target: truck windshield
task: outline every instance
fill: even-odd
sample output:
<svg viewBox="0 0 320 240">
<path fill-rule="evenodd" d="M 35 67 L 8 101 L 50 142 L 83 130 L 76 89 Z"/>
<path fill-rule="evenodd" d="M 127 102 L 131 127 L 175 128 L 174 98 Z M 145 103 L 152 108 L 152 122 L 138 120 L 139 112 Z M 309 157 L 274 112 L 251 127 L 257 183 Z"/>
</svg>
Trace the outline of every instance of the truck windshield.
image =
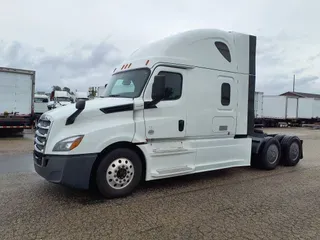
<svg viewBox="0 0 320 240">
<path fill-rule="evenodd" d="M 104 93 L 103 97 L 113 97 L 134 98 L 139 97 L 147 81 L 150 74 L 150 69 L 146 68 L 142 68 L 144 69 L 139 69 L 131 70 L 114 74 L 109 81 L 106 89 Z"/>
</svg>

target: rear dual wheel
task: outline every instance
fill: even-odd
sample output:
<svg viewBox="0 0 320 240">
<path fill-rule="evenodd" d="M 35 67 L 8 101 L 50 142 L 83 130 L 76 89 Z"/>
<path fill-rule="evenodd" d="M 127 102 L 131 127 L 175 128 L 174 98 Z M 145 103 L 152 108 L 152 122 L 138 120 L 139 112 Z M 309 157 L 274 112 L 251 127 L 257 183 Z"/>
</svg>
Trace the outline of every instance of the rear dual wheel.
<svg viewBox="0 0 320 240">
<path fill-rule="evenodd" d="M 258 160 L 260 163 L 260 167 L 267 170 L 271 170 L 276 168 L 280 161 L 281 157 L 281 146 L 279 142 L 276 138 L 270 137 L 266 137 L 264 141 L 264 142 L 262 150 L 259 155 Z"/>
<path fill-rule="evenodd" d="M 299 138 L 295 136 L 276 135 L 275 137 L 266 137 L 262 146 L 262 150 L 258 156 L 259 167 L 267 170 L 271 170 L 276 168 L 279 163 L 281 163 L 286 166 L 295 166 L 299 162 L 302 157 L 302 144 Z"/>
<path fill-rule="evenodd" d="M 296 166 L 302 157 L 302 144 L 300 140 L 297 136 L 284 136 L 281 142 L 282 152 L 282 160 L 283 165 L 288 166 Z"/>
</svg>

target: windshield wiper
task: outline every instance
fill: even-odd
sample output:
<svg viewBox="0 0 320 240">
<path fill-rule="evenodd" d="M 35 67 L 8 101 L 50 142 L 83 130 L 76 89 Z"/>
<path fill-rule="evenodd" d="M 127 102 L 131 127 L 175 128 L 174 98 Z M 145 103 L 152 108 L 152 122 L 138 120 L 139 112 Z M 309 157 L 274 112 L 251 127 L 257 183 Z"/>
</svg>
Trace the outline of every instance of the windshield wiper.
<svg viewBox="0 0 320 240">
<path fill-rule="evenodd" d="M 111 95 L 107 96 L 109 97 L 119 97 L 121 95 L 119 94 L 113 94 Z"/>
</svg>

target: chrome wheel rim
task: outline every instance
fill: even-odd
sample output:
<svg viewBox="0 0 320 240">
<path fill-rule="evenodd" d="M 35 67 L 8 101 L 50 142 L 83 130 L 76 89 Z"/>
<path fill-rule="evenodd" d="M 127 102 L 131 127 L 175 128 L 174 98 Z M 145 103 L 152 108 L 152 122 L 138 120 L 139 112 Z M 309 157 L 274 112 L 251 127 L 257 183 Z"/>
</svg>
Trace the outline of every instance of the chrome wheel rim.
<svg viewBox="0 0 320 240">
<path fill-rule="evenodd" d="M 289 152 L 289 156 L 292 161 L 296 161 L 298 159 L 299 155 L 299 145 L 295 142 L 294 142 L 290 145 Z"/>
<path fill-rule="evenodd" d="M 271 144 L 273 145 L 270 145 L 267 151 L 267 160 L 270 164 L 274 164 L 277 160 L 279 155 L 279 151 L 277 146 L 275 144 Z"/>
<path fill-rule="evenodd" d="M 132 163 L 129 159 L 125 158 L 119 158 L 115 160 L 109 165 L 109 166 L 106 173 L 106 179 L 110 187 L 114 189 L 122 189 L 129 185 L 132 180 L 134 176 L 134 167 Z"/>
</svg>

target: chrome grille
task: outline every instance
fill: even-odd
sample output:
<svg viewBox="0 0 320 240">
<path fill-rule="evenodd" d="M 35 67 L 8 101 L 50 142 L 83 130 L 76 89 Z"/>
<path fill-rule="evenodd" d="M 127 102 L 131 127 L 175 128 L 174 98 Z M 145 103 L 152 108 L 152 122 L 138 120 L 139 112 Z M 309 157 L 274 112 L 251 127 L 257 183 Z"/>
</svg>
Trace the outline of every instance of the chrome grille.
<svg viewBox="0 0 320 240">
<path fill-rule="evenodd" d="M 41 117 L 38 122 L 36 129 L 34 141 L 34 147 L 37 152 L 43 153 L 45 148 L 46 143 L 48 136 L 49 130 L 51 125 L 51 121 L 47 118 L 45 117 Z"/>
</svg>

